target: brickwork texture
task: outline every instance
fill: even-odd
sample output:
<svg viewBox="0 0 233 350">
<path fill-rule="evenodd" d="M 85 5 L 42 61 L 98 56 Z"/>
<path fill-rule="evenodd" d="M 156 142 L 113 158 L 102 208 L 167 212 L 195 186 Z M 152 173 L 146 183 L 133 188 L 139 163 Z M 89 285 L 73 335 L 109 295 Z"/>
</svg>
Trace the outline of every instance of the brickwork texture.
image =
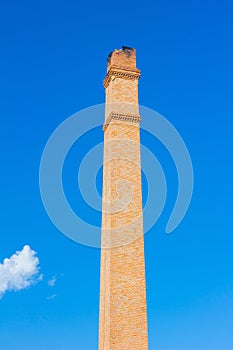
<svg viewBox="0 0 233 350">
<path fill-rule="evenodd" d="M 140 156 L 140 132 L 139 125 L 140 119 L 138 105 L 138 80 L 141 72 L 136 68 L 136 50 L 131 48 L 123 47 L 119 50 L 115 50 L 110 54 L 108 60 L 107 73 L 104 83 L 106 94 L 106 103 L 104 131 L 104 153 L 102 223 L 102 239 L 100 285 L 99 339 L 99 350 L 148 350 L 148 341 L 144 250 L 141 179 Z"/>
</svg>

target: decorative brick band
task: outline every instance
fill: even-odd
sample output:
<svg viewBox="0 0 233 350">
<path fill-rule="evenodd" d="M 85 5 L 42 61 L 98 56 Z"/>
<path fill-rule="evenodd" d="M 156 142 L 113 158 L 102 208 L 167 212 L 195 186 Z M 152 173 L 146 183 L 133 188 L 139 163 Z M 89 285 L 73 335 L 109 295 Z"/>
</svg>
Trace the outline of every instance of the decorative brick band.
<svg viewBox="0 0 233 350">
<path fill-rule="evenodd" d="M 128 80 L 138 80 L 140 77 L 140 71 L 138 70 L 133 71 L 125 69 L 120 69 L 112 67 L 108 72 L 104 80 L 104 87 L 107 88 L 111 80 L 112 76 Z"/>
<path fill-rule="evenodd" d="M 141 119 L 140 115 L 127 114 L 123 114 L 114 112 L 111 112 L 109 116 L 107 118 L 103 126 L 103 131 L 105 131 L 112 120 L 117 120 L 129 122 L 136 123 L 140 123 Z"/>
</svg>

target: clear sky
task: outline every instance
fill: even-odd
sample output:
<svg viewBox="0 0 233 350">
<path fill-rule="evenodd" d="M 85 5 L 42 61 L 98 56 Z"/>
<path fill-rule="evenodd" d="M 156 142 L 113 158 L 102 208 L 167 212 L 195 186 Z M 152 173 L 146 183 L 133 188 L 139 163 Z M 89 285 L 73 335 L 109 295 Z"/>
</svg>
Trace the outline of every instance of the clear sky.
<svg viewBox="0 0 233 350">
<path fill-rule="evenodd" d="M 232 233 L 232 129 L 233 27 L 232 23 L 233 7 L 231 0 L 180 0 L 96 2 L 80 1 L 10 1 L 2 0 L 0 13 L 1 47 L 0 63 L 1 89 L 0 107 L 1 119 L 1 229 L 0 262 L 19 251 L 18 255 L 1 265 L 2 280 L 7 279 L 11 264 L 16 261 L 31 262 L 32 270 L 24 271 L 25 275 L 35 272 L 37 281 L 27 288 L 22 280 L 18 291 L 11 291 L 8 283 L 0 300 L 0 350 L 86 350 L 97 349 L 100 251 L 76 243 L 68 239 L 55 228 L 47 216 L 40 198 L 38 172 L 42 151 L 51 133 L 66 118 L 83 108 L 103 102 L 105 96 L 102 81 L 105 75 L 107 54 L 115 48 L 127 45 L 137 48 L 137 65 L 142 71 L 139 92 L 140 103 L 161 113 L 175 126 L 185 141 L 191 155 L 195 177 L 193 198 L 188 212 L 180 226 L 169 236 L 163 232 L 176 196 L 176 175 L 165 149 L 148 135 L 142 132 L 142 142 L 150 148 L 161 162 L 168 181 L 168 196 L 165 208 L 159 221 L 145 236 L 146 268 L 150 350 L 233 350 L 232 328 L 233 324 Z M 68 161 L 64 181 L 75 207 L 75 196 L 72 190 L 81 156 L 73 152 Z M 95 142 L 104 139 L 99 128 L 93 136 L 80 141 L 84 155 Z M 100 221 L 100 214 L 94 214 L 83 205 L 76 205 L 76 211 L 88 220 Z"/>
</svg>

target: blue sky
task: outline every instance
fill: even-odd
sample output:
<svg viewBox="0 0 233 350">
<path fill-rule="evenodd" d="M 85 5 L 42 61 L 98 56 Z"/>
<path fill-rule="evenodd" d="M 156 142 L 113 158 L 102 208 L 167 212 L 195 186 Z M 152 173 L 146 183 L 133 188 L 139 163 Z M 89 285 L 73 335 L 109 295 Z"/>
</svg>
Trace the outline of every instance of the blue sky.
<svg viewBox="0 0 233 350">
<path fill-rule="evenodd" d="M 192 202 L 185 218 L 173 234 L 165 236 L 164 229 L 176 195 L 176 175 L 168 155 L 161 145 L 142 132 L 142 143 L 148 146 L 160 160 L 167 177 L 169 191 L 165 208 L 159 221 L 145 236 L 146 270 L 150 350 L 233 350 L 233 340 L 231 332 L 233 320 L 232 239 L 232 127 L 233 29 L 232 20 L 233 6 L 231 1 L 172 0 L 135 2 L 109 2 L 45 1 L 38 2 L 20 1 L 2 1 L 0 26 L 1 30 L 1 144 L 2 154 L 0 263 L 27 245 L 36 251 L 43 280 L 26 289 L 6 292 L 0 300 L 0 347 L 4 350 L 78 349 L 83 350 L 97 349 L 100 250 L 80 245 L 68 239 L 53 226 L 42 205 L 39 189 L 38 172 L 42 151 L 51 133 L 67 117 L 83 108 L 105 102 L 102 81 L 105 75 L 107 54 L 115 48 L 127 45 L 137 48 L 137 65 L 142 71 L 139 92 L 140 103 L 161 113 L 175 126 L 185 141 L 191 155 L 195 176 L 195 185 Z M 75 180 L 75 170 L 81 159 L 73 151 L 67 164 L 64 180 L 71 203 L 76 203 L 72 187 Z M 104 137 L 100 129 L 91 136 L 81 140 L 83 153 Z M 94 217 L 79 205 L 79 214 L 90 220 L 100 221 L 100 214 Z M 54 286 L 47 284 L 55 275 L 56 281 Z"/>
</svg>

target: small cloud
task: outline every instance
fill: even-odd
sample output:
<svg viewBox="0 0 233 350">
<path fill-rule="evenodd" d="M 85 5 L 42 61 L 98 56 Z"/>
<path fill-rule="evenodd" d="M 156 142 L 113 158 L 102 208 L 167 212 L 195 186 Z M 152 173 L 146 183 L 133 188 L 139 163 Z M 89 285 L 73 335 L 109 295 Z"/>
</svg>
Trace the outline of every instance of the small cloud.
<svg viewBox="0 0 233 350">
<path fill-rule="evenodd" d="M 48 286 L 55 286 L 55 284 L 57 280 L 56 276 L 53 276 L 48 282 Z"/>
<path fill-rule="evenodd" d="M 4 259 L 3 263 L 0 263 L 0 299 L 8 291 L 17 291 L 28 287 L 35 284 L 38 281 L 42 280 L 43 275 L 38 276 L 39 268 L 39 259 L 36 255 L 35 251 L 31 249 L 29 245 L 25 245 L 21 251 L 18 251 L 9 258 Z"/>
<path fill-rule="evenodd" d="M 44 276 L 42 275 L 44 274 L 40 274 L 38 277 L 38 281 L 42 281 Z"/>
<path fill-rule="evenodd" d="M 45 299 L 49 300 L 53 300 L 57 295 L 55 294 L 53 294 L 49 296 Z"/>
</svg>

